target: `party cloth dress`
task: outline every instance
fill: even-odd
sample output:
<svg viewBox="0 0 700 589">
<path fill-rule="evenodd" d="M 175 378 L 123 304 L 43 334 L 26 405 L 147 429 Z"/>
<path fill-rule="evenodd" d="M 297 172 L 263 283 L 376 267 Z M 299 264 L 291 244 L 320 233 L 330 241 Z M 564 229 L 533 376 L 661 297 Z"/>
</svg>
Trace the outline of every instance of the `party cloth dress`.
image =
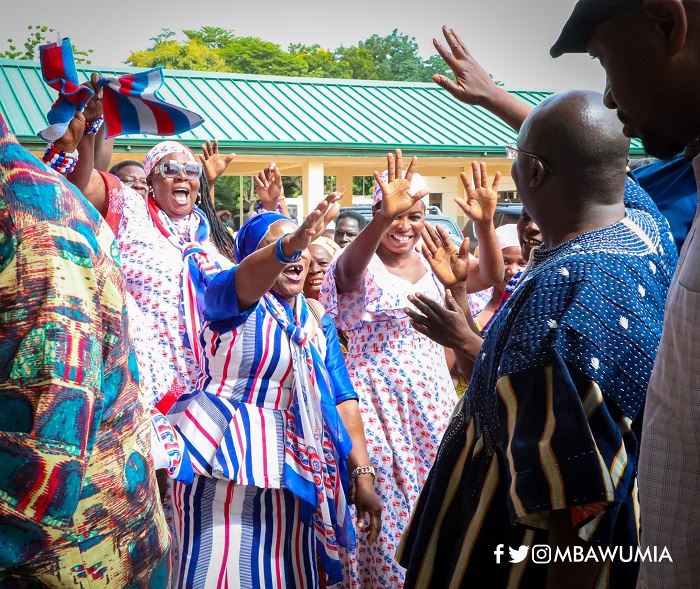
<svg viewBox="0 0 700 589">
<path fill-rule="evenodd" d="M 201 374 L 193 391 L 180 397 L 168 416 L 186 443 L 195 473 L 192 485 L 173 482 L 175 518 L 176 588 L 318 588 L 317 552 L 330 579 L 335 582 L 343 578 L 337 545 L 354 546 L 354 536 L 345 494 L 348 481 L 346 461 L 351 445 L 335 405 L 356 397 L 348 378 L 332 321 L 325 316 L 317 327 L 302 295 L 297 296 L 294 309 L 269 292 L 251 310 L 237 310 L 234 268 L 215 277 L 206 295 L 206 316 L 209 320 L 202 332 Z"/>
<path fill-rule="evenodd" d="M 376 468 L 375 486 L 382 500 L 382 530 L 376 543 L 369 545 L 358 534 L 356 550 L 352 552 L 343 551 L 346 587 L 360 588 L 397 588 L 402 587 L 405 571 L 395 560 L 396 548 L 433 463 L 442 437 L 457 399 L 445 358 L 444 348 L 413 329 L 403 309 L 409 305 L 408 295 L 420 292 L 436 300 L 444 300 L 443 289 L 426 263 L 426 273 L 415 285 L 390 273 L 376 254 L 365 271 L 363 286 L 355 292 L 338 294 L 335 282 L 336 261 L 328 271 L 321 291 L 320 300 L 338 328 L 348 334 L 348 350 L 346 361 L 353 385 L 360 398 L 360 406 L 371 464 Z"/>
</svg>

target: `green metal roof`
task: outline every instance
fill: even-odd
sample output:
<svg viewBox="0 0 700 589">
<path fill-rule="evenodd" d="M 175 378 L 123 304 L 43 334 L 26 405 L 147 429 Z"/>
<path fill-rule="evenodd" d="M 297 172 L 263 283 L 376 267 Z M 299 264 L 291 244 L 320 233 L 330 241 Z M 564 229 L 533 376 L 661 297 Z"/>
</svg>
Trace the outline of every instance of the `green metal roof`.
<svg viewBox="0 0 700 589">
<path fill-rule="evenodd" d="M 501 121 L 482 108 L 463 105 L 435 84 L 299 78 L 171 70 L 165 69 L 165 82 L 159 93 L 164 100 L 198 112 L 206 119 L 203 125 L 176 138 L 192 146 L 198 146 L 206 138 L 217 138 L 222 148 L 245 154 L 377 156 L 397 147 L 404 149 L 411 155 L 450 157 L 469 157 L 478 154 L 504 156 L 504 144 L 515 141 L 515 133 Z M 22 144 L 30 148 L 43 149 L 44 143 L 35 134 L 46 126 L 46 115 L 57 94 L 42 81 L 39 63 L 14 60 L 0 60 L 0 112 Z M 152 146 L 159 138 L 142 135 L 117 137 L 114 150 L 143 149 Z M 133 68 L 98 69 L 78 66 L 80 81 L 86 81 L 93 70 L 112 75 L 140 71 Z M 515 95 L 534 105 L 549 96 L 552 92 L 514 91 Z M 639 143 L 633 143 L 632 153 L 643 154 Z"/>
</svg>

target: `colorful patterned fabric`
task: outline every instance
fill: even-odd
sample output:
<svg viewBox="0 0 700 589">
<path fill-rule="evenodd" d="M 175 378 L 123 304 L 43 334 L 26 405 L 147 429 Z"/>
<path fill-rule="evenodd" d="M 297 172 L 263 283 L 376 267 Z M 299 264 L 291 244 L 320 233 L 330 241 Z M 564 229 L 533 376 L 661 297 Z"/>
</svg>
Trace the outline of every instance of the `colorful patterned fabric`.
<svg viewBox="0 0 700 589">
<path fill-rule="evenodd" d="M 180 574 L 173 581 L 173 589 L 270 589 L 313 589 L 319 587 L 320 574 L 317 566 L 315 529 L 305 520 L 303 502 L 287 489 L 270 489 L 238 484 L 226 479 L 215 479 L 195 474 L 194 483 L 187 486 L 175 482 L 173 501 L 177 515 L 174 522 L 174 537 L 182 542 L 183 557 L 180 565 Z"/>
<path fill-rule="evenodd" d="M 129 188 L 124 188 L 124 208 L 120 213 L 120 222 L 117 239 L 127 291 L 131 294 L 144 315 L 149 326 L 155 326 L 157 336 L 152 334 L 149 354 L 159 357 L 159 362 L 164 363 L 166 372 L 154 386 L 151 392 L 153 403 L 166 413 L 174 401 L 183 393 L 189 390 L 196 376 L 196 359 L 192 350 L 185 342 L 187 331 L 184 316 L 182 299 L 184 266 L 182 250 L 160 232 L 148 212 L 143 197 Z M 209 237 L 202 239 L 201 247 L 215 263 L 224 268 L 229 268 L 233 264 L 218 252 Z M 184 235 L 196 234 L 199 224 L 200 216 L 196 214 L 173 224 L 174 228 Z"/>
<path fill-rule="evenodd" d="M 80 85 L 78 78 L 70 39 L 64 38 L 60 44 L 53 43 L 40 46 L 40 58 L 43 79 L 48 85 L 59 93 L 58 98 L 47 115 L 49 127 L 37 134 L 43 139 L 50 142 L 54 142 L 64 135 L 77 110 L 82 111 L 94 94 L 92 88 Z"/>
<path fill-rule="evenodd" d="M 258 517 L 249 505 L 226 503 L 220 494 L 233 492 L 232 485 L 203 482 L 203 476 L 234 482 L 242 502 L 247 493 L 257 494 L 259 489 L 284 489 L 295 498 L 296 517 L 314 530 L 312 542 L 300 546 L 295 542 L 286 546 L 277 544 L 264 555 L 255 549 L 252 561 L 239 562 L 237 566 L 271 568 L 278 558 L 286 562 L 290 551 L 300 550 L 308 560 L 315 561 L 316 548 L 321 554 L 324 569 L 334 583 L 342 578 L 337 545 L 354 546 L 354 535 L 345 498 L 348 476 L 345 463 L 351 444 L 335 405 L 351 398 L 357 398 L 348 379 L 331 320 L 326 319 L 311 340 L 310 335 L 317 329 L 303 297 L 298 295 L 294 309 L 268 292 L 257 306 L 240 313 L 235 303 L 235 268 L 217 275 L 206 292 L 206 322 L 202 334 L 201 374 L 193 391 L 181 397 L 168 415 L 185 440 L 196 474 L 193 486 L 217 494 L 218 508 L 200 505 L 200 493 L 175 484 L 175 527 L 180 557 L 178 587 L 191 587 L 194 578 L 206 579 L 206 587 L 219 587 L 212 571 L 226 570 L 229 586 L 260 587 L 254 583 L 232 584 L 231 575 L 244 574 L 228 562 L 218 562 L 201 547 L 202 538 L 212 534 L 226 544 L 229 537 L 238 535 L 262 537 L 292 515 L 276 511 L 291 498 L 279 493 L 263 495 L 275 499 L 266 518 Z M 216 530 L 193 529 L 188 523 L 187 509 L 214 511 Z M 244 510 L 228 526 L 220 522 L 231 509 Z M 317 569 L 313 565 L 303 585 L 313 587 Z M 263 587 L 283 587 L 273 572 Z M 198 568 L 203 566 L 210 572 L 202 577 Z M 239 516 L 248 521 L 241 532 Z M 281 575 L 286 578 L 293 574 L 292 568 Z"/>
<path fill-rule="evenodd" d="M 498 564 L 494 552 L 499 544 L 517 549 L 522 545 L 547 544 L 547 512 L 570 507 L 579 537 L 595 546 L 618 546 L 626 555 L 639 544 L 639 512 L 636 474 L 639 444 L 640 413 L 662 329 L 664 301 L 676 260 L 668 226 L 645 193 L 638 191 L 634 210 L 628 207 L 626 219 L 605 229 L 583 234 L 557 247 L 536 249 L 532 266 L 490 326 L 467 391 L 444 438 L 439 455 L 402 542 L 400 560 L 408 566 L 406 587 L 544 587 L 548 567 L 532 563 L 530 551 L 523 562 L 511 564 L 507 554 Z M 634 588 L 638 563 L 617 560 L 603 564 L 594 586 Z"/>
<path fill-rule="evenodd" d="M 327 272 L 321 292 L 320 300 L 339 328 L 348 334 L 348 351 L 346 360 L 352 383 L 360 398 L 360 408 L 371 463 L 376 469 L 375 487 L 382 500 L 382 529 L 376 544 L 367 544 L 364 538 L 358 537 L 355 551 L 341 550 L 345 566 L 345 587 L 398 589 L 403 586 L 404 570 L 395 559 L 395 551 L 416 501 L 435 459 L 438 447 L 457 399 L 446 362 L 444 349 L 413 329 L 403 309 L 409 305 L 407 295 L 421 292 L 434 299 L 444 299 L 443 289 L 425 262 L 426 274 L 414 285 L 388 272 L 376 254 L 365 271 L 363 286 L 357 292 L 337 294 L 335 283 L 335 262 Z"/>
<path fill-rule="evenodd" d="M 467 299 L 468 297 L 469 308 L 474 320 L 488 304 L 493 296 L 493 287 L 484 290 L 468 294 Z"/>
<path fill-rule="evenodd" d="M 162 66 L 154 69 L 118 77 L 114 76 L 101 77 L 97 83 L 103 93 L 104 118 L 107 138 L 129 134 L 148 134 L 161 136 L 181 134 L 204 123 L 203 117 L 182 107 L 166 103 L 157 96 L 156 92 L 163 84 Z M 61 44 L 53 43 L 40 46 L 40 59 L 44 81 L 59 93 L 58 99 L 47 115 L 50 126 L 38 135 L 47 141 L 55 141 L 65 133 L 77 110 L 82 111 L 94 93 L 93 89 L 79 84 L 70 38 L 64 38 Z"/>
<path fill-rule="evenodd" d="M 142 384 L 147 394 L 151 418 L 151 450 L 154 468 L 167 470 L 171 477 L 191 480 L 191 470 L 184 443 L 164 416 L 155 406 L 167 393 L 167 381 L 168 368 L 165 358 L 154 353 L 153 339 L 158 330 L 157 326 L 151 317 L 144 315 L 131 294 L 126 292 L 126 303 L 129 321 L 129 333 L 133 347 Z M 105 220 L 114 233 L 118 231 L 124 204 L 124 187 L 117 177 L 107 173 L 99 172 L 107 192 L 109 205 Z"/>
<path fill-rule="evenodd" d="M 178 135 L 202 125 L 204 120 L 201 116 L 187 109 L 163 101 L 156 93 L 164 84 L 163 67 L 158 67 L 153 69 L 123 76 L 107 76 L 101 77 L 98 84 L 103 91 L 103 100 L 106 134 L 109 139 L 120 135 L 143 134 L 161 136 Z"/>
<path fill-rule="evenodd" d="M 152 195 L 147 200 L 148 211 L 154 225 L 167 240 L 182 254 L 182 269 L 180 306 L 185 329 L 184 345 L 193 351 L 195 358 L 200 357 L 199 336 L 204 308 L 204 292 L 213 277 L 220 272 L 221 268 L 216 259 L 204 245 L 209 241 L 210 227 L 206 214 L 195 206 L 185 223 L 177 223 L 169 218 L 167 214 L 158 208 Z"/>
<path fill-rule="evenodd" d="M 92 206 L 63 179 L 21 148 L 0 119 L 0 390 L 0 587 L 130 588 L 166 589 L 169 575 L 168 534 L 159 501 L 150 453 L 148 412 L 128 337 L 123 278 L 117 260 L 113 234 Z"/>
</svg>

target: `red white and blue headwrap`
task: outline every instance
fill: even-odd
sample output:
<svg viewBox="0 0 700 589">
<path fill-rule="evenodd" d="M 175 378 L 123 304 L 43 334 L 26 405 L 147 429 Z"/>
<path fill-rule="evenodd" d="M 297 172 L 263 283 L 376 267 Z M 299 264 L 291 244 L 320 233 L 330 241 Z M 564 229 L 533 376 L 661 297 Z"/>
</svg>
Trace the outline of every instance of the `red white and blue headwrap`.
<svg viewBox="0 0 700 589">
<path fill-rule="evenodd" d="M 162 67 L 146 71 L 117 77 L 113 76 L 101 77 L 98 84 L 103 91 L 103 104 L 107 137 L 130 134 L 173 135 L 188 131 L 203 123 L 203 117 L 182 107 L 166 103 L 155 94 L 163 83 Z M 59 92 L 59 97 L 47 115 L 49 127 L 37 134 L 47 141 L 56 141 L 65 133 L 76 110 L 83 110 L 94 93 L 93 89 L 79 85 L 70 38 L 64 38 L 61 44 L 54 43 L 40 46 L 40 58 L 44 82 Z"/>
<path fill-rule="evenodd" d="M 180 153 L 196 161 L 194 153 L 186 146 L 176 141 L 168 140 L 159 143 L 152 148 L 144 158 L 143 165 L 145 175 L 148 176 L 162 158 L 168 155 Z"/>
</svg>

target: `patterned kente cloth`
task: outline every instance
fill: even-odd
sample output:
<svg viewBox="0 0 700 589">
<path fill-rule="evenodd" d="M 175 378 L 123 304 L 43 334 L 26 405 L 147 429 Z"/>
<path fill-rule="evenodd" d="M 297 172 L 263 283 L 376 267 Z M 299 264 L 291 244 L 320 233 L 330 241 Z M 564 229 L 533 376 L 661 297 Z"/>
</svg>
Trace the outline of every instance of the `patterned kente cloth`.
<svg viewBox="0 0 700 589">
<path fill-rule="evenodd" d="M 468 389 L 444 437 L 438 456 L 399 549 L 400 561 L 407 566 L 406 587 L 489 587 L 540 588 L 546 585 L 547 565 L 532 564 L 530 549 L 523 562 L 511 564 L 508 549 L 547 543 L 547 513 L 569 507 L 580 538 L 595 547 L 612 546 L 628 552 L 639 544 L 639 527 L 636 479 L 641 411 L 662 328 L 664 302 L 677 257 L 666 222 L 662 220 L 645 193 L 638 191 L 625 219 L 609 227 L 579 236 L 553 249 L 538 248 L 531 267 L 489 328 Z M 634 587 L 638 564 L 618 560 L 602 565 L 595 587 Z M 499 544 L 505 552 L 498 564 L 495 552 Z"/>
<path fill-rule="evenodd" d="M 19 146 L 0 116 L 0 587 L 133 588 L 165 589 L 168 581 L 168 534 L 157 493 L 149 445 L 150 423 L 128 336 L 123 277 L 117 260 L 114 234 L 82 196 L 74 188 Z"/>
</svg>

